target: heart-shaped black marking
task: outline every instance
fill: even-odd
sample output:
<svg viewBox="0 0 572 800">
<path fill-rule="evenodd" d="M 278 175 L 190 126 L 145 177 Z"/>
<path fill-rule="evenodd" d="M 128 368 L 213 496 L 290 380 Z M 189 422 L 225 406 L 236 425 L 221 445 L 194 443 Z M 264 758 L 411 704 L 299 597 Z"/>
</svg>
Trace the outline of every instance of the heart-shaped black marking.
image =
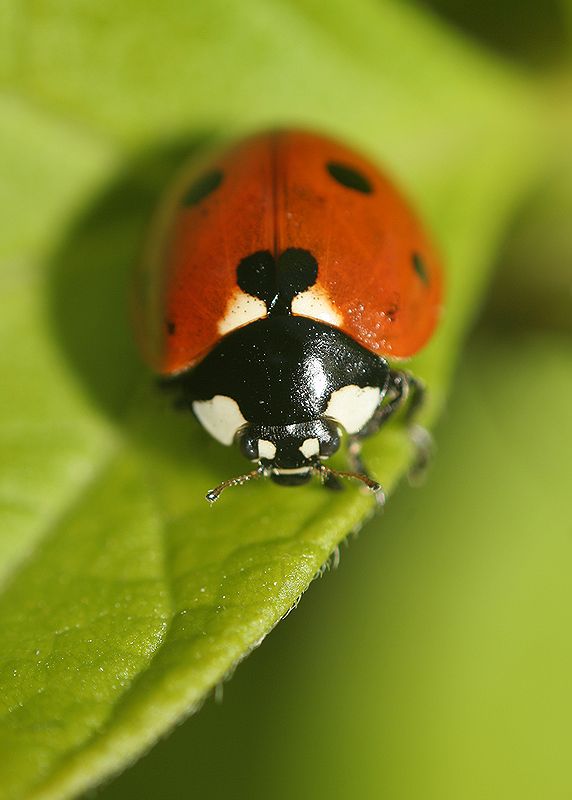
<svg viewBox="0 0 572 800">
<path fill-rule="evenodd" d="M 287 315 L 292 313 L 291 309 L 293 298 L 316 283 L 318 272 L 318 265 L 316 259 L 309 251 L 299 248 L 288 248 L 276 259 L 269 250 L 258 251 L 242 259 L 237 268 L 237 282 L 242 291 L 261 300 L 265 303 L 269 315 Z"/>
</svg>

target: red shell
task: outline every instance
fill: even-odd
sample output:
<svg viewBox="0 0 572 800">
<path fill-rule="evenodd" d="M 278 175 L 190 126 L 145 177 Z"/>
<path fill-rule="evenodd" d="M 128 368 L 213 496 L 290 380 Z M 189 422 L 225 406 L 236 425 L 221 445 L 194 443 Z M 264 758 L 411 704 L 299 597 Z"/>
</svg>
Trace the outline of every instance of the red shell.
<svg viewBox="0 0 572 800">
<path fill-rule="evenodd" d="M 323 302 L 304 304 L 303 314 L 335 325 L 372 351 L 389 358 L 408 358 L 417 352 L 430 338 L 440 315 L 443 281 L 439 260 L 415 213 L 388 178 L 364 158 L 340 143 L 319 135 L 300 131 L 274 131 L 243 140 L 208 164 L 187 173 L 164 208 L 163 223 L 139 273 L 136 303 L 137 325 L 142 348 L 151 366 L 160 374 L 175 374 L 197 363 L 222 337 L 220 324 L 242 293 L 237 285 L 236 272 L 240 260 L 257 251 L 268 250 L 277 256 L 289 247 L 308 249 L 318 262 L 318 280 L 313 290 Z M 184 196 L 198 179 L 219 174 L 220 182 L 198 202 L 185 205 Z M 347 167 L 366 181 L 359 190 L 334 179 L 328 165 Z M 265 312 L 252 307 L 254 316 L 265 316 Z"/>
</svg>

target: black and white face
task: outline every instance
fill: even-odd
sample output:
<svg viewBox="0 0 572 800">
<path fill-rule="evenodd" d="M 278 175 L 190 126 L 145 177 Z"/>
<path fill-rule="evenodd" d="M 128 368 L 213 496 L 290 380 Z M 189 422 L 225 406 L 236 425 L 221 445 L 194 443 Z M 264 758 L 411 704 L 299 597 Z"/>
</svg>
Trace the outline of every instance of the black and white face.
<svg viewBox="0 0 572 800">
<path fill-rule="evenodd" d="M 388 385 L 389 367 L 383 359 L 367 350 L 338 329 L 302 316 L 279 315 L 254 322 L 228 334 L 210 354 L 191 371 L 176 378 L 183 403 L 191 407 L 200 423 L 216 439 L 227 447 L 237 443 L 246 458 L 257 464 L 257 469 L 245 476 L 240 476 L 212 491 L 209 499 L 214 500 L 226 486 L 239 484 L 254 477 L 269 477 L 278 484 L 294 486 L 304 483 L 318 472 L 323 480 L 333 471 L 323 463 L 339 449 L 342 431 L 351 436 L 359 433 L 369 423 L 383 399 Z"/>
<path fill-rule="evenodd" d="M 323 459 L 327 459 L 339 449 L 341 438 L 341 431 L 337 423 L 333 420 L 326 418 L 305 423 L 277 426 L 261 426 L 245 425 L 236 433 L 236 440 L 244 456 L 253 462 L 257 462 L 268 470 L 269 476 L 275 483 L 285 486 L 296 486 L 307 482 Z"/>
</svg>

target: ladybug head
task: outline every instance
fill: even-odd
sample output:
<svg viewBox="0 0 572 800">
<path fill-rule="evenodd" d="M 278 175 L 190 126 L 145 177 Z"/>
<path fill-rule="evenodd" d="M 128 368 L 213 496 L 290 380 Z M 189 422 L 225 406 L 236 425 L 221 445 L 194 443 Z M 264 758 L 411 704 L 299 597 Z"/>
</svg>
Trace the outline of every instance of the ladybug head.
<svg viewBox="0 0 572 800">
<path fill-rule="evenodd" d="M 249 425 L 240 430 L 237 436 L 238 444 L 244 456 L 252 461 L 257 461 L 273 481 L 281 485 L 294 486 L 306 483 L 319 466 L 322 460 L 329 457 L 339 449 L 341 438 L 340 427 L 331 419 L 320 419 L 308 422 L 279 426 L 259 426 Z"/>
<path fill-rule="evenodd" d="M 338 450 L 341 442 L 341 427 L 332 419 L 324 417 L 317 420 L 282 426 L 254 425 L 246 424 L 237 432 L 236 441 L 245 457 L 259 465 L 251 472 L 223 482 L 217 487 L 209 491 L 206 496 L 211 503 L 217 500 L 224 489 L 234 485 L 239 485 L 253 479 L 265 477 L 282 486 L 298 486 L 308 482 L 317 473 L 330 488 L 340 488 L 338 477 L 358 478 L 375 492 L 379 489 L 379 485 L 365 476 L 355 473 L 338 472 L 326 466 L 323 462 Z"/>
</svg>

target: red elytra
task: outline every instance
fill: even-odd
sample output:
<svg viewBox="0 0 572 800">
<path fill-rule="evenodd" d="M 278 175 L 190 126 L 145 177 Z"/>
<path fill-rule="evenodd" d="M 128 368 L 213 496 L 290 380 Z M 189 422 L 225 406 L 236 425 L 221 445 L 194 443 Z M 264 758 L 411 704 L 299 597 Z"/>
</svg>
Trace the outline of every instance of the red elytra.
<svg viewBox="0 0 572 800">
<path fill-rule="evenodd" d="M 411 357 L 428 341 L 438 321 L 442 302 L 443 276 L 438 257 L 416 214 L 392 182 L 365 158 L 332 139 L 304 131 L 272 131 L 243 140 L 207 164 L 203 163 L 184 174 L 164 208 L 159 231 L 139 272 L 136 305 L 137 327 L 141 346 L 150 365 L 160 374 L 173 375 L 196 365 L 229 330 L 229 313 L 242 293 L 237 284 L 237 266 L 241 260 L 254 252 L 268 250 L 277 257 L 288 248 L 302 248 L 312 253 L 318 264 L 318 278 L 307 303 L 293 305 L 292 311 L 337 326 L 368 349 L 390 360 Z M 250 318 L 244 323 L 237 317 L 237 327 L 267 314 L 253 303 Z"/>
</svg>

